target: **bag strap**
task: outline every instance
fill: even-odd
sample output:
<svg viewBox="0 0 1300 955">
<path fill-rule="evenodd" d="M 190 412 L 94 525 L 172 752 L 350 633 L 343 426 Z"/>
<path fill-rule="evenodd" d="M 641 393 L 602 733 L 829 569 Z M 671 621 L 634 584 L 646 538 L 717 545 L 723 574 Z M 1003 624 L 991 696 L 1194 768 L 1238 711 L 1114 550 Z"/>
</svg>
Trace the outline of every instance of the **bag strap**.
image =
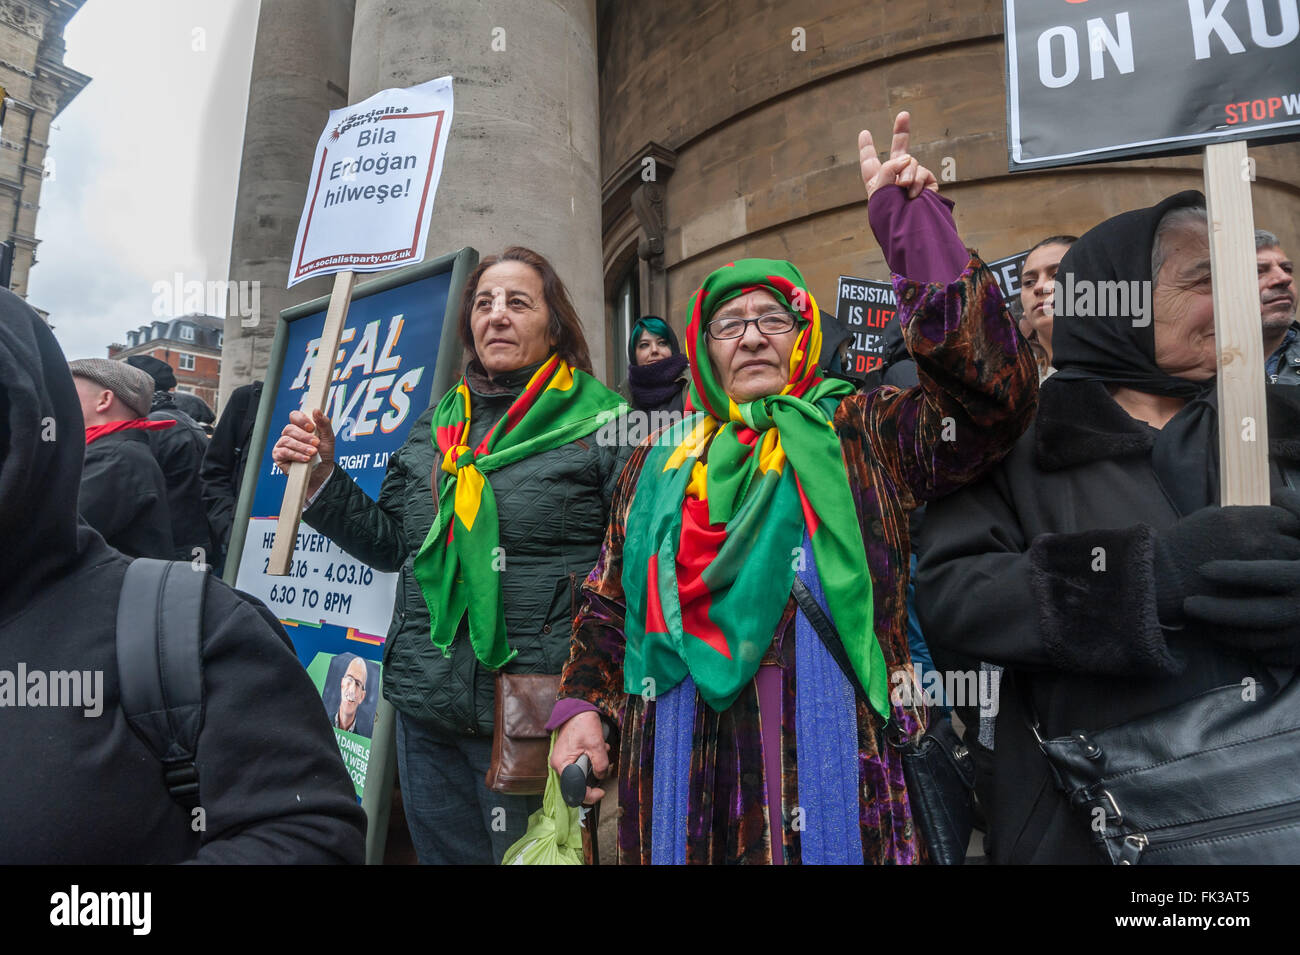
<svg viewBox="0 0 1300 955">
<path fill-rule="evenodd" d="M 1046 745 L 1047 741 L 1042 729 L 1041 720 L 1033 700 L 1028 680 L 1022 674 L 1012 675 L 1012 682 L 1021 705 L 1021 717 L 1032 734 L 1049 769 L 1055 788 L 1073 804 L 1074 792 L 1067 784 Z"/>
<path fill-rule="evenodd" d="M 801 578 L 796 575 L 792 587 L 792 593 L 800 610 L 805 614 L 814 631 L 836 663 L 853 689 L 857 699 L 867 704 L 868 711 L 874 714 L 875 711 L 849 660 L 841 638 L 835 625 L 818 603 L 814 595 Z"/>
<path fill-rule="evenodd" d="M 116 646 L 121 707 L 129 725 L 163 765 L 166 785 L 173 799 L 191 809 L 198 805 L 199 783 L 195 757 L 203 716 L 203 692 L 200 645 L 207 572 L 195 570 L 190 563 L 138 558 L 128 567 L 120 595 L 116 626 Z"/>
</svg>

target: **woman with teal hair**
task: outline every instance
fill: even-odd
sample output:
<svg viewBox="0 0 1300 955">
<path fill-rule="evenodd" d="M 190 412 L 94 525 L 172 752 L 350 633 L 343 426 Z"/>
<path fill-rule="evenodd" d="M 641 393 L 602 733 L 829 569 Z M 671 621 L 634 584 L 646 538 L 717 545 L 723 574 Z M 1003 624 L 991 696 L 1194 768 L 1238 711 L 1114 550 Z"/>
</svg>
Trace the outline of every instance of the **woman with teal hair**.
<svg viewBox="0 0 1300 955">
<path fill-rule="evenodd" d="M 647 315 L 639 319 L 631 329 L 628 346 L 629 367 L 628 372 L 628 392 L 633 408 L 643 413 L 673 412 L 679 420 L 684 411 L 689 382 L 686 356 L 682 353 L 677 337 L 666 321 L 659 316 Z"/>
<path fill-rule="evenodd" d="M 899 114 L 890 159 L 882 165 L 866 130 L 859 141 L 870 223 L 890 263 L 908 348 L 919 366 L 921 383 L 907 390 L 883 386 L 858 394 L 850 383 L 821 376 L 822 315 L 799 270 L 787 261 L 738 258 L 709 274 L 690 300 L 686 340 L 691 368 L 690 415 L 637 448 L 618 481 L 603 550 L 586 582 L 551 727 L 559 727 L 551 761 L 558 769 L 585 753 L 600 777 L 617 757 L 620 805 L 617 852 L 622 863 L 919 863 L 929 858 L 916 826 L 899 753 L 886 740 L 920 738 L 928 720 L 912 668 L 906 633 L 908 512 L 977 478 L 1008 451 L 1032 418 L 1038 380 L 1031 353 L 1016 333 L 991 272 L 962 245 L 933 175 L 907 154 L 909 118 Z M 604 744 L 601 721 L 615 732 Z"/>
</svg>

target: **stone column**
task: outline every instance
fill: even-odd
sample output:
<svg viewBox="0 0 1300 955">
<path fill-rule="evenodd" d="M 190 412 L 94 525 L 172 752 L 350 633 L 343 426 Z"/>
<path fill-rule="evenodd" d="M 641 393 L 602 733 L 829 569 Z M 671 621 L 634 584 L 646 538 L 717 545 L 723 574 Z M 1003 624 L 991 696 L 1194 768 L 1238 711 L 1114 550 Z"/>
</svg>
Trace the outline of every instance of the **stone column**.
<svg viewBox="0 0 1300 955">
<path fill-rule="evenodd" d="M 509 0 L 431 5 L 425 0 L 356 0 L 348 99 L 354 103 L 384 88 L 410 86 L 447 74 L 454 75 L 455 112 L 431 224 L 429 258 L 470 245 L 486 256 L 514 243 L 530 247 L 549 258 L 566 284 L 583 323 L 597 375 L 603 375 L 605 346 L 601 238 L 595 0 L 553 0 L 525 3 Z"/>
<path fill-rule="evenodd" d="M 255 327 L 243 327 L 239 315 L 226 318 L 221 379 L 221 404 L 235 387 L 265 376 L 278 315 L 281 309 L 330 292 L 332 277 L 317 278 L 286 289 L 290 257 L 305 198 L 315 146 L 330 110 L 346 106 L 354 0 L 279 0 L 261 3 L 251 76 L 232 242 L 229 277 L 232 282 L 260 282 L 260 319 Z"/>
</svg>

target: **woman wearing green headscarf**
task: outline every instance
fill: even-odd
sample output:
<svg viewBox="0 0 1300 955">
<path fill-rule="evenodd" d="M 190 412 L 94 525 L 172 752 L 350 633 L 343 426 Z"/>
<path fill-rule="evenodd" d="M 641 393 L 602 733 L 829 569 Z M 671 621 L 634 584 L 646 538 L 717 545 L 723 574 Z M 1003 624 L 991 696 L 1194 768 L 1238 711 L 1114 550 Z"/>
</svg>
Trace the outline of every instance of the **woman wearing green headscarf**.
<svg viewBox="0 0 1300 955">
<path fill-rule="evenodd" d="M 1015 331 L 990 272 L 964 250 L 933 176 L 907 154 L 908 116 L 898 117 L 890 159 L 882 165 L 865 130 L 859 140 L 872 227 L 893 270 L 901 320 L 923 384 L 906 391 L 886 386 L 858 395 L 847 382 L 820 378 L 821 314 L 799 271 L 789 261 L 740 259 L 710 273 L 690 301 L 686 339 L 692 375 L 687 419 L 639 446 L 620 478 L 601 555 L 587 581 L 551 726 L 560 727 L 551 761 L 559 769 L 585 752 L 598 776 L 608 772 L 611 750 L 602 741 L 601 719 L 615 729 L 620 797 L 619 858 L 624 863 L 912 863 L 924 861 L 898 754 L 886 744 L 885 733 L 915 739 L 926 729 L 922 695 L 915 692 L 905 630 L 909 509 L 972 481 L 1007 451 L 1033 416 L 1037 379 L 1031 355 Z M 800 582 L 838 630 L 843 670 L 791 593 Z"/>
</svg>

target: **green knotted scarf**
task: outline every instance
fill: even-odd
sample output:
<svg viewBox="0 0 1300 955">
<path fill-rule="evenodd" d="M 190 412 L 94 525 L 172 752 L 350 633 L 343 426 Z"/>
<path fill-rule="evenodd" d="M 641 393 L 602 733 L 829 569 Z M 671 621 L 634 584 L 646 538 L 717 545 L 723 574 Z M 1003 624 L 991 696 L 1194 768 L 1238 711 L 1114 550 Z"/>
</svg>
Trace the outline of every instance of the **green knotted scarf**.
<svg viewBox="0 0 1300 955">
<path fill-rule="evenodd" d="M 412 565 L 430 614 L 432 643 L 446 653 L 457 633 L 461 619 L 468 613 L 470 643 L 478 659 L 489 668 L 500 668 L 517 653 L 508 644 L 500 579 L 508 555 L 502 553 L 495 496 L 485 475 L 527 457 L 554 449 L 592 432 L 611 415 L 621 414 L 627 408 L 620 397 L 584 371 L 574 369 L 558 355 L 552 355 L 533 375 L 521 394 L 475 449 L 468 446 L 471 408 L 469 387 L 464 379 L 440 400 L 432 422 L 432 438 L 443 458 L 438 514 Z"/>
</svg>

